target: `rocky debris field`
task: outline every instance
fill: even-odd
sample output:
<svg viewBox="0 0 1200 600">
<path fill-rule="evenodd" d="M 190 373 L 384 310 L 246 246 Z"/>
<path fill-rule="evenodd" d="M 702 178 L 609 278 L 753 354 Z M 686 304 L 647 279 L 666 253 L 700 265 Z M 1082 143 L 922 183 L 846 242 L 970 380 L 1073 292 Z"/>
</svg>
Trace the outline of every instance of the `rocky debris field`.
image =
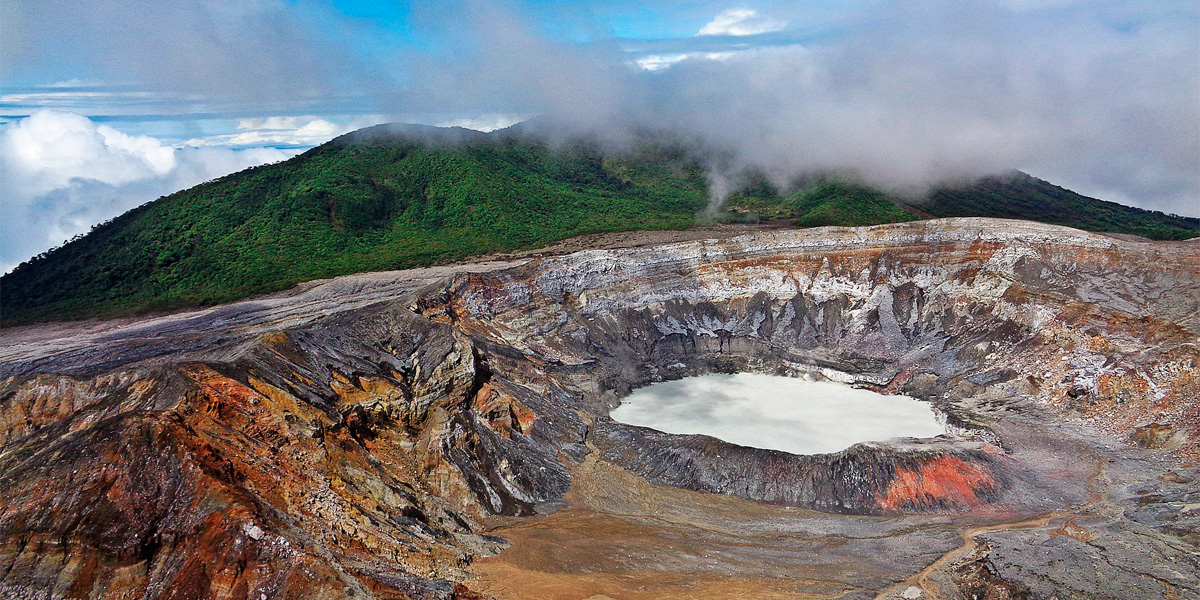
<svg viewBox="0 0 1200 600">
<path fill-rule="evenodd" d="M 1200 246 L 1193 242 L 1146 242 L 1018 221 L 945 219 L 865 228 L 709 231 L 663 239 L 617 240 L 612 247 L 310 282 L 289 292 L 199 311 L 120 321 L 46 324 L 0 331 L 0 596 L 8 598 L 992 598 L 1200 599 Z M 954 435 L 859 445 L 831 455 L 799 456 L 622 425 L 606 416 L 631 389 L 659 380 L 739 370 L 825 379 L 928 400 L 946 415 Z"/>
</svg>

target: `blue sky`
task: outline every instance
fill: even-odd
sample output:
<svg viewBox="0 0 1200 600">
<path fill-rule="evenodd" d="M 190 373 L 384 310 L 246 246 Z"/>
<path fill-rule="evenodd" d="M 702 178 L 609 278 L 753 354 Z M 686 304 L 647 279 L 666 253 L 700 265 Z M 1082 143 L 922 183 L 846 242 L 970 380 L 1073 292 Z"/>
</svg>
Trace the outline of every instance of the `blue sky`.
<svg viewBox="0 0 1200 600">
<path fill-rule="evenodd" d="M 1016 167 L 1090 195 L 1169 212 L 1200 216 L 1200 12 L 1195 1 L 905 0 L 783 2 L 481 1 L 411 2 L 348 0 L 12 0 L 0 4 L 0 145 L 8 219 L 0 228 L 0 269 L 7 270 L 22 260 L 152 198 L 258 162 L 279 160 L 354 128 L 391 120 L 490 129 L 536 115 L 553 115 L 581 130 L 604 132 L 651 124 L 695 135 L 784 180 L 811 169 L 853 170 L 870 182 L 905 190 Z"/>
</svg>

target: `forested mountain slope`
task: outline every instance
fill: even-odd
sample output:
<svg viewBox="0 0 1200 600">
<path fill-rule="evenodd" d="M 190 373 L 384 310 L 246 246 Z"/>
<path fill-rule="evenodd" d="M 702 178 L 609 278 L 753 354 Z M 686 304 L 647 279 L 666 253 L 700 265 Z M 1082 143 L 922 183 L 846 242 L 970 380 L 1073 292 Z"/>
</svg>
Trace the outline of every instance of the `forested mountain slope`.
<svg viewBox="0 0 1200 600">
<path fill-rule="evenodd" d="M 5 326 L 45 320 L 113 316 L 222 302 L 286 288 L 299 282 L 357 272 L 397 269 L 447 262 L 467 256 L 539 246 L 582 233 L 639 229 L 683 229 L 703 221 L 708 198 L 703 151 L 669 139 L 649 140 L 632 150 L 606 151 L 594 143 L 552 144 L 520 128 L 487 134 L 467 130 L 386 124 L 350 133 L 284 162 L 249 169 L 150 202 L 18 267 L 0 280 L 0 316 Z M 1029 219 L 1101 231 L 1131 233 L 1159 239 L 1180 239 L 1200 235 L 1200 220 L 1166 215 L 1084 197 L 1019 172 L 958 187 L 935 190 L 925 202 L 899 198 L 845 180 L 817 179 L 784 191 L 751 176 L 716 218 L 789 220 L 799 226 L 867 225 L 941 216 L 990 216 Z"/>
</svg>

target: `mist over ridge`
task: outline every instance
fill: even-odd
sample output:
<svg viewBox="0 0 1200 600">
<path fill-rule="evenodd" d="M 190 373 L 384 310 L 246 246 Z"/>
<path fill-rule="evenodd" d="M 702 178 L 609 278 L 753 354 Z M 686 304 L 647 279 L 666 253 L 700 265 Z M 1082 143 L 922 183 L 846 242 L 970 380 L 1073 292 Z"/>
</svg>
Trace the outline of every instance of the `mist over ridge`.
<svg viewBox="0 0 1200 600">
<path fill-rule="evenodd" d="M 469 22 L 480 46 L 474 64 L 428 64 L 430 78 L 442 84 L 418 92 L 452 104 L 494 99 L 573 131 L 620 142 L 640 130 L 663 130 L 725 152 L 725 160 L 712 169 L 720 197 L 720 180 L 748 167 L 766 174 L 780 187 L 810 173 L 843 173 L 875 186 L 916 195 L 940 183 L 954 183 L 1018 169 L 1100 198 L 1187 215 L 1200 215 L 1200 68 L 1193 64 L 1200 51 L 1194 15 L 1164 9 L 1156 20 L 1123 30 L 1112 25 L 1113 15 L 1099 8 L 1081 20 L 1058 16 L 1034 3 L 968 2 L 949 7 L 926 2 L 881 2 L 839 34 L 811 39 L 782 38 L 779 33 L 723 37 L 721 42 L 695 42 L 711 51 L 685 53 L 667 69 L 636 69 L 618 43 L 605 47 L 554 44 L 521 19 L 516 9 L 481 8 Z M 455 92 L 464 86 L 476 92 L 464 98 Z M 754 43 L 743 39 L 761 37 L 772 41 Z"/>
</svg>

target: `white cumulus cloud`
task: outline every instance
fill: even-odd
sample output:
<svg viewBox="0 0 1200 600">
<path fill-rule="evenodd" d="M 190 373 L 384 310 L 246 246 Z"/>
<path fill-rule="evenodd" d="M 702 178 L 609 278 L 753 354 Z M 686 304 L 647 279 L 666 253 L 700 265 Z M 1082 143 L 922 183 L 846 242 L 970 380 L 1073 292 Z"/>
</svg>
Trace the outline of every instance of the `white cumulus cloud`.
<svg viewBox="0 0 1200 600">
<path fill-rule="evenodd" d="M 182 144 L 187 147 L 228 147 L 241 148 L 270 146 L 275 147 L 309 147 L 319 145 L 347 132 L 388 121 L 380 116 L 368 115 L 355 118 L 347 123 L 336 123 L 314 116 L 274 116 L 240 119 L 237 126 L 238 133 L 211 136 L 189 139 Z"/>
<path fill-rule="evenodd" d="M 489 132 L 500 129 L 506 128 L 520 122 L 526 118 L 518 115 L 504 114 L 484 114 L 477 117 L 472 117 L 460 118 L 436 123 L 436 126 L 443 127 L 458 127 L 475 130 L 483 132 Z"/>
<path fill-rule="evenodd" d="M 686 60 L 702 59 L 718 61 L 727 59 L 738 53 L 731 51 L 722 52 L 700 52 L 665 54 L 651 54 L 638 58 L 634 62 L 640 69 L 653 72 L 667 69 Z"/>
<path fill-rule="evenodd" d="M 780 31 L 785 28 L 786 23 L 769 18 L 761 17 L 755 10 L 740 8 L 742 9 L 729 9 L 717 15 L 714 19 L 699 30 L 696 35 L 702 36 L 709 35 L 744 36 Z"/>
<path fill-rule="evenodd" d="M 37 195 L 62 186 L 75 178 L 90 179 L 110 184 L 121 184 L 140 179 L 164 175 L 175 167 L 175 150 L 148 136 L 131 136 L 110 127 L 96 124 L 81 115 L 49 110 L 41 110 L 5 129 L 0 140 L 0 154 L 4 157 L 10 186 L 15 187 L 18 194 Z"/>
<path fill-rule="evenodd" d="M 3 219 L 0 223 L 0 271 L 6 272 L 29 257 L 88 230 L 93 225 L 116 216 L 147 201 L 250 166 L 287 159 L 291 153 L 272 148 L 234 150 L 223 148 L 175 148 L 147 135 L 133 136 L 73 113 L 44 109 L 0 129 L 0 163 L 4 180 Z"/>
</svg>

